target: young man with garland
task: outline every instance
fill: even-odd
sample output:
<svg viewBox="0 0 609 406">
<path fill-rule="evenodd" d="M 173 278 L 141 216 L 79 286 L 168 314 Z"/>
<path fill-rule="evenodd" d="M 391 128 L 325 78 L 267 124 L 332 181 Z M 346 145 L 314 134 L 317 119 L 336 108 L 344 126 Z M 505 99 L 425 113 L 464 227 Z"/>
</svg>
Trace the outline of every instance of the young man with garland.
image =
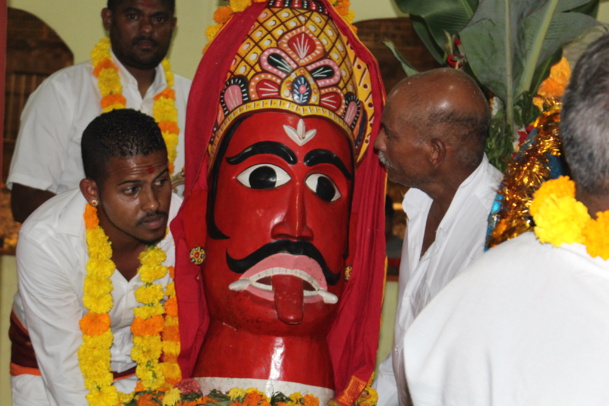
<svg viewBox="0 0 609 406">
<path fill-rule="evenodd" d="M 609 117 L 606 112 L 609 101 L 609 36 L 605 35 L 589 46 L 577 63 L 563 99 L 560 130 L 564 153 L 572 178 L 563 177 L 545 182 L 536 193 L 530 207 L 535 225 L 533 229 L 490 250 L 442 291 L 422 313 L 407 333 L 404 342 L 405 373 L 414 405 L 602 405 L 609 399 L 609 353 L 606 349 L 609 338 L 609 239 Z"/>
<path fill-rule="evenodd" d="M 9 334 L 12 342 L 11 366 L 13 405 L 117 405 L 120 392 L 132 392 L 138 379 L 140 388 L 155 388 L 180 379 L 177 357 L 179 350 L 177 315 L 175 292 L 171 274 L 175 260 L 173 237 L 168 232 L 168 223 L 175 215 L 182 201 L 172 190 L 168 167 L 167 150 L 159 128 L 151 117 L 131 109 L 121 109 L 100 115 L 85 129 L 82 139 L 82 156 L 86 177 L 80 181 L 80 189 L 70 190 L 50 199 L 31 215 L 21 229 L 16 253 L 19 285 L 14 301 Z M 162 346 L 164 362 L 159 364 Z"/>
<path fill-rule="evenodd" d="M 180 174 L 184 163 L 183 140 L 186 106 L 191 81 L 171 72 L 169 62 L 165 59 L 176 24 L 175 0 L 108 0 L 107 7 L 101 11 L 102 22 L 109 35 L 94 47 L 91 54 L 92 60 L 59 71 L 44 81 L 28 100 L 22 116 L 22 122 L 6 186 L 12 190 L 11 205 L 15 220 L 23 222 L 31 212 L 50 197 L 76 187 L 84 175 L 80 155 L 80 136 L 90 121 L 101 113 L 116 108 L 132 108 L 153 116 L 160 126 L 167 144 L 172 176 Z"/>
</svg>

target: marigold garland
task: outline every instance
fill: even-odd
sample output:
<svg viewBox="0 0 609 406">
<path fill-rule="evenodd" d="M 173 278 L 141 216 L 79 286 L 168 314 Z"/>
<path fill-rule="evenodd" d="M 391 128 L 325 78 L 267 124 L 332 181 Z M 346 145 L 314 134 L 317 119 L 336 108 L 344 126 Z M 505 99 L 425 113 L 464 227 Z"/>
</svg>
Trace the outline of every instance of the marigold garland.
<svg viewBox="0 0 609 406">
<path fill-rule="evenodd" d="M 137 362 L 136 373 L 139 379 L 137 386 L 138 390 L 152 393 L 158 390 L 167 390 L 181 379 L 181 372 L 177 364 L 177 357 L 180 351 L 173 267 L 163 266 L 167 254 L 158 246 L 150 246 L 138 256 L 141 264 L 138 274 L 144 284 L 135 293 L 136 298 L 142 305 L 134 309 L 134 321 L 131 327 L 134 343 L 131 354 L 133 360 Z M 110 350 L 113 340 L 109 312 L 113 305 L 111 293 L 112 289 L 111 277 L 116 268 L 111 258 L 112 252 L 111 243 L 104 231 L 99 225 L 96 207 L 86 204 L 84 216 L 89 257 L 84 284 L 84 295 L 83 302 L 88 311 L 80 321 L 80 327 L 83 334 L 83 342 L 78 351 L 78 357 L 86 388 L 89 392 L 86 397 L 90 405 L 111 406 L 128 403 L 141 397 L 118 392 L 113 384 L 113 377 L 110 367 Z M 171 279 L 165 290 L 154 282 L 166 276 L 169 271 Z M 165 296 L 170 304 L 166 309 L 161 302 Z M 138 404 L 145 404 L 145 398 L 141 403 L 138 399 Z M 164 362 L 159 362 L 162 356 Z"/>
<path fill-rule="evenodd" d="M 100 101 L 103 112 L 126 108 L 126 99 L 122 94 L 123 90 L 118 68 L 112 59 L 110 40 L 103 37 L 94 47 L 91 53 L 92 63 L 94 68 L 93 73 L 98 79 L 98 87 L 102 97 Z M 173 174 L 175 168 L 174 164 L 177 154 L 179 129 L 178 124 L 178 113 L 175 104 L 174 78 L 169 61 L 165 58 L 161 63 L 164 71 L 168 87 L 154 97 L 153 116 L 160 128 L 168 150 L 169 171 Z"/>
<path fill-rule="evenodd" d="M 540 242 L 555 245 L 578 243 L 585 245 L 589 255 L 593 257 L 600 257 L 605 260 L 609 259 L 609 211 L 599 212 L 596 219 L 591 218 L 585 205 L 575 199 L 575 183 L 567 177 L 563 176 L 556 179 L 545 182 L 535 194 L 531 207 L 531 213 L 535 222 L 535 233 Z"/>
</svg>

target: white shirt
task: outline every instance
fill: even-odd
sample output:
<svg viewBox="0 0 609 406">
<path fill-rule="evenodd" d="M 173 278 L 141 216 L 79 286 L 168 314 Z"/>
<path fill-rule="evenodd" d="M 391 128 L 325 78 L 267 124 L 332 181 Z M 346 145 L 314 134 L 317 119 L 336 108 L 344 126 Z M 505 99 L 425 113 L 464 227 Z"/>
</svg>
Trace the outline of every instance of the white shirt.
<svg viewBox="0 0 609 406">
<path fill-rule="evenodd" d="M 436 232 L 435 240 L 421 258 L 423 241 L 428 213 L 433 200 L 421 190 L 411 188 L 404 197 L 403 208 L 407 215 L 407 230 L 403 248 L 399 280 L 399 292 L 394 335 L 394 347 L 392 353 L 380 364 L 378 380 L 375 384 L 379 397 L 379 406 L 398 405 L 399 397 L 397 383 L 403 381 L 401 374 L 402 366 L 402 342 L 406 331 L 420 312 L 441 289 L 469 264 L 483 253 L 487 227 L 487 221 L 502 175 L 484 156 L 479 166 L 459 187 L 451 203 Z M 401 393 L 406 387 L 399 387 Z"/>
<path fill-rule="evenodd" d="M 609 261 L 589 257 L 584 246 L 577 244 L 554 247 L 549 244 L 540 244 L 531 231 L 490 250 L 444 289 L 420 315 L 406 335 L 404 356 L 408 382 L 415 405 L 444 405 L 492 406 L 509 405 L 538 406 L 607 405 L 609 398 Z"/>
<path fill-rule="evenodd" d="M 21 227 L 16 255 L 18 276 L 18 291 L 15 296 L 13 308 L 18 318 L 28 330 L 45 386 L 50 405 L 87 405 L 85 388 L 77 357 L 77 350 L 83 341 L 78 322 L 86 312 L 82 302 L 84 281 L 88 256 L 83 215 L 86 201 L 78 189 L 59 195 L 49 200 L 34 212 Z M 114 304 L 110 314 L 114 339 L 111 351 L 111 371 L 121 372 L 136 366 L 131 357 L 132 337 L 130 327 L 134 318 L 133 310 L 138 304 L 134 295 L 135 290 L 143 284 L 138 274 L 128 282 L 117 269 L 112 276 L 113 289 L 112 294 Z M 175 252 L 173 237 L 169 234 L 158 245 L 168 254 L 164 265 L 173 265 L 175 261 Z M 174 194 L 171 201 L 170 220 L 174 218 L 182 201 Z M 20 397 L 26 396 L 28 392 L 21 387 Z M 161 281 L 166 285 L 168 276 Z"/>
<path fill-rule="evenodd" d="M 7 186 L 10 190 L 14 182 L 41 190 L 48 190 L 56 194 L 78 187 L 80 180 L 84 178 L 84 172 L 81 155 L 80 142 L 84 129 L 96 117 L 103 112 L 100 103 L 101 97 L 92 65 L 90 61 L 63 69 L 50 76 L 30 96 L 21 115 L 21 125 L 10 167 Z M 154 101 L 153 97 L 168 87 L 162 66 L 157 66 L 154 80 L 143 99 L 138 89 L 137 81 L 113 55 L 113 61 L 119 68 L 124 97 L 127 101 L 127 107 L 152 115 Z M 180 172 L 184 165 L 184 135 L 186 107 L 191 81 L 178 75 L 174 75 L 175 104 L 178 111 L 179 141 L 174 173 Z"/>
</svg>

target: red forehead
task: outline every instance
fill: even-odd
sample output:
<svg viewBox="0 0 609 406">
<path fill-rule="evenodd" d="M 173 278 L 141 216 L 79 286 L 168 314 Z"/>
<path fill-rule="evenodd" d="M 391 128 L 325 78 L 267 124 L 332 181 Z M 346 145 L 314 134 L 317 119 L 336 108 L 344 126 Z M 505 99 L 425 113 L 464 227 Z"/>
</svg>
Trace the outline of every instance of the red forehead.
<svg viewBox="0 0 609 406">
<path fill-rule="evenodd" d="M 274 141 L 283 143 L 296 150 L 309 150 L 317 148 L 324 148 L 332 151 L 345 149 L 345 144 L 350 146 L 349 138 L 343 129 L 327 118 L 314 116 L 302 117 L 288 112 L 272 112 L 256 113 L 241 122 L 232 137 L 230 142 L 229 149 L 241 149 L 253 143 L 263 141 Z M 315 131 L 315 135 L 299 146 L 288 134 L 291 128 L 294 133 Z"/>
</svg>

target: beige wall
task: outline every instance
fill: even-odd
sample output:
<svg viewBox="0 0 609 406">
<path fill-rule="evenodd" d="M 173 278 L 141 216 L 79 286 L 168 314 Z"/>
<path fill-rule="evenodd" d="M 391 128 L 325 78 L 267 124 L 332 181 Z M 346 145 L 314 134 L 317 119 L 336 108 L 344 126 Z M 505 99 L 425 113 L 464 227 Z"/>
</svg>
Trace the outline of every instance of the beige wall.
<svg viewBox="0 0 609 406">
<path fill-rule="evenodd" d="M 92 47 L 104 34 L 99 11 L 106 5 L 106 0 L 8 0 L 8 6 L 24 10 L 30 12 L 43 20 L 54 29 L 73 51 L 76 64 L 89 59 L 89 53 Z M 206 42 L 205 30 L 212 22 L 212 17 L 218 3 L 214 0 L 177 0 L 178 27 L 170 55 L 174 71 L 187 77 L 192 78 L 199 62 L 202 50 Z M 391 0 L 352 0 L 352 6 L 358 20 L 374 18 L 395 17 L 398 13 Z"/>
</svg>

